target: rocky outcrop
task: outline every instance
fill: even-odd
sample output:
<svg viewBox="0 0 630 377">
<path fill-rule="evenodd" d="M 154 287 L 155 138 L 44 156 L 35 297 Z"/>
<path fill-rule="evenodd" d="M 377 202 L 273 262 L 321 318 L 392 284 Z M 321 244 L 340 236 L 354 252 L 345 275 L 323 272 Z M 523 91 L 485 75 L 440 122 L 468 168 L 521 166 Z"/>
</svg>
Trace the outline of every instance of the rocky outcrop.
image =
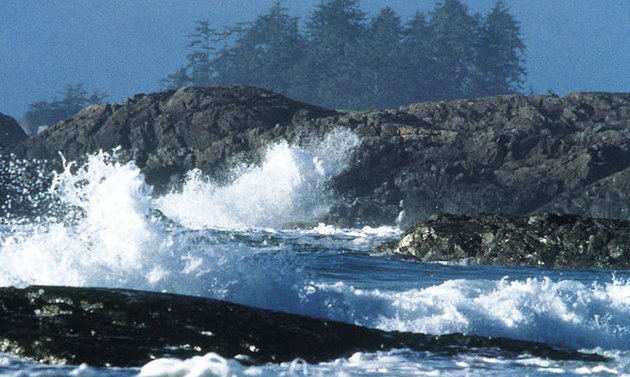
<svg viewBox="0 0 630 377">
<path fill-rule="evenodd" d="M 545 211 L 576 214 L 594 217 L 630 219 L 630 94 L 594 93 L 573 93 L 561 98 L 551 95 L 528 97 L 518 95 L 454 101 L 447 103 L 419 103 L 395 110 L 347 114 L 336 118 L 335 122 L 355 129 L 363 138 L 363 146 L 356 158 L 357 164 L 338 179 L 339 189 L 349 197 L 358 199 L 346 210 L 366 223 L 393 222 L 403 209 L 402 226 L 406 227 L 437 213 L 473 214 L 478 213 L 499 213 L 523 215 Z"/>
<path fill-rule="evenodd" d="M 205 88 L 186 88 L 145 95 L 137 95 L 119 104 L 92 105 L 70 119 L 63 121 L 33 137 L 12 150 L 19 156 L 31 159 L 57 159 L 60 150 L 68 161 L 79 159 L 86 154 L 121 147 L 120 156 L 124 159 L 133 159 L 144 172 L 150 184 L 166 183 L 174 174 L 180 174 L 196 167 L 210 174 L 218 174 L 228 158 L 235 156 L 256 161 L 256 153 L 264 143 L 280 138 L 292 140 L 299 136 L 312 133 L 317 134 L 317 130 L 305 130 L 303 125 L 309 119 L 330 116 L 336 112 L 294 101 L 266 90 L 240 86 Z"/>
<path fill-rule="evenodd" d="M 630 269 L 630 221 L 620 220 L 587 218 L 571 215 L 558 215 L 547 213 L 524 217 L 516 217 L 494 214 L 484 214 L 472 216 L 456 215 L 435 215 L 426 221 L 408 229 L 397 242 L 381 245 L 380 250 L 390 250 L 402 256 L 426 262 L 440 261 L 463 262 L 473 264 L 559 268 L 581 268 Z"/>
<path fill-rule="evenodd" d="M 24 141 L 27 137 L 26 133 L 22 129 L 14 118 L 0 113 L 0 148 L 10 146 Z"/>
<path fill-rule="evenodd" d="M 419 103 L 398 109 L 368 112 L 339 113 L 296 102 L 267 91 L 250 87 L 234 86 L 210 88 L 185 88 L 175 91 L 136 96 L 119 105 L 96 105 L 26 141 L 13 150 L 21 156 L 32 158 L 56 158 L 59 149 L 71 160 L 89 152 L 122 146 L 122 156 L 136 160 L 152 184 L 163 183 L 193 167 L 198 167 L 210 175 L 220 175 L 226 161 L 232 157 L 254 162 L 258 157 L 257 150 L 265 143 L 282 138 L 291 141 L 320 136 L 334 126 L 348 127 L 358 133 L 363 141 L 353 160 L 353 165 L 333 181 L 333 187 L 344 201 L 332 209 L 325 221 L 341 225 L 392 224 L 397 220 L 404 228 L 437 213 L 499 213 L 523 215 L 545 211 L 600 217 L 630 219 L 630 93 L 573 93 L 561 98 L 553 95 L 526 96 L 515 95 L 434 103 Z"/>
<path fill-rule="evenodd" d="M 372 352 L 383 349 L 400 348 L 448 354 L 484 352 L 491 348 L 493 353 L 512 357 L 524 354 L 560 360 L 604 361 L 603 357 L 533 342 L 455 334 L 439 336 L 381 331 L 348 324 L 253 308 L 210 299 L 161 293 L 110 289 L 33 286 L 25 289 L 0 288 L 0 352 L 7 352 L 46 363 L 80 364 L 85 363 L 94 366 L 139 366 L 159 357 L 171 357 L 186 358 L 211 352 L 248 363 L 258 363 L 291 361 L 298 358 L 314 363 L 348 356 L 355 352 Z"/>
</svg>

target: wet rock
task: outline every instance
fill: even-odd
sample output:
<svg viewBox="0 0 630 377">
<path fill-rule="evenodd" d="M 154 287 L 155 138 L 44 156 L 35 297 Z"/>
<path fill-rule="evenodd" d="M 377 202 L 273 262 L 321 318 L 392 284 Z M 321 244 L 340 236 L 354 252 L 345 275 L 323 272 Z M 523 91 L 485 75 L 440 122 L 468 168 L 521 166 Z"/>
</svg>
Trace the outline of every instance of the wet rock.
<svg viewBox="0 0 630 377">
<path fill-rule="evenodd" d="M 0 113 L 0 148 L 10 146 L 24 141 L 27 137 L 26 133 L 22 129 L 14 118 Z"/>
<path fill-rule="evenodd" d="M 261 89 L 241 86 L 208 88 L 192 88 L 135 96 L 118 105 L 95 105 L 11 149 L 22 157 L 58 159 L 57 151 L 61 149 L 68 159 L 80 158 L 84 153 L 121 146 L 121 157 L 135 160 L 150 184 L 166 185 L 194 166 L 219 179 L 229 159 L 257 162 L 261 145 L 280 139 L 296 142 L 323 135 L 333 127 L 348 127 L 362 137 L 362 145 L 353 157 L 351 166 L 333 181 L 332 186 L 341 200 L 322 221 L 339 225 L 352 226 L 394 224 L 407 227 L 438 213 L 470 214 L 479 213 L 502 213 L 519 216 L 546 211 L 587 216 L 630 219 L 630 93 L 571 93 L 561 98 L 553 95 L 526 96 L 515 95 L 432 103 L 419 103 L 392 110 L 340 113 L 297 102 Z"/>
<path fill-rule="evenodd" d="M 433 216 L 426 221 L 410 228 L 397 241 L 379 246 L 381 251 L 387 249 L 405 257 L 427 262 L 440 261 L 462 262 L 474 264 L 560 268 L 630 269 L 630 222 L 625 220 L 590 218 L 572 215 L 558 215 L 550 213 L 544 213 L 525 217 L 514 217 L 496 214 L 482 214 L 471 216 L 442 214 Z"/>
<path fill-rule="evenodd" d="M 357 351 L 371 352 L 383 349 L 402 348 L 452 355 L 459 353 L 491 352 L 499 356 L 515 356 L 526 354 L 560 360 L 604 361 L 603 357 L 533 342 L 455 334 L 439 336 L 381 331 L 348 324 L 253 308 L 210 299 L 161 293 L 113 289 L 35 286 L 24 289 L 0 288 L 0 352 L 7 352 L 46 363 L 61 364 L 75 364 L 86 363 L 93 366 L 139 366 L 159 357 L 173 357 L 186 358 L 211 352 L 248 363 L 259 363 L 289 361 L 298 358 L 314 363 L 348 356 Z"/>
<path fill-rule="evenodd" d="M 144 95 L 140 94 L 126 100 L 121 104 L 103 104 L 90 106 L 71 118 L 55 125 L 28 140 L 12 151 L 21 157 L 43 159 L 58 159 L 58 151 L 62 152 L 68 161 L 79 159 L 86 154 L 121 147 L 120 154 L 123 160 L 133 159 L 144 172 L 150 185 L 167 183 L 173 175 L 180 174 L 196 167 L 210 174 L 218 174 L 228 158 L 240 155 L 243 159 L 255 161 L 259 157 L 256 153 L 263 144 L 281 138 L 292 140 L 303 134 L 318 134 L 317 130 L 303 130 L 301 124 L 308 119 L 329 116 L 336 112 L 294 101 L 263 89 L 241 86 L 204 88 L 192 87 Z"/>
</svg>

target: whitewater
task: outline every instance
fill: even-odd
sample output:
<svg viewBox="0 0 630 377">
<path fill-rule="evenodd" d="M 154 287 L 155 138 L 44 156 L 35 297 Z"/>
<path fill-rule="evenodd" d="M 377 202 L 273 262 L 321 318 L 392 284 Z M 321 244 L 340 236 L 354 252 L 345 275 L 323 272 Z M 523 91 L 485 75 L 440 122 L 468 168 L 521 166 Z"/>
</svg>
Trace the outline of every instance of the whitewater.
<svg viewBox="0 0 630 377">
<path fill-rule="evenodd" d="M 260 164 L 236 163 L 221 183 L 197 170 L 189 171 L 181 186 L 165 194 L 155 194 L 134 162 L 120 162 L 115 151 L 89 155 L 84 162 L 64 162 L 64 170 L 54 175 L 46 191 L 34 194 L 24 188 L 23 197 L 43 210 L 33 217 L 6 216 L 0 223 L 0 286 L 57 285 L 138 289 L 209 297 L 251 306 L 341 321 L 379 329 L 435 334 L 453 333 L 530 340 L 602 354 L 611 359 L 605 362 L 554 361 L 526 355 L 511 358 L 494 352 L 448 355 L 400 349 L 355 355 L 312 365 L 300 359 L 285 363 L 248 366 L 212 353 L 184 360 L 156 359 L 139 368 L 97 368 L 90 366 L 49 366 L 0 353 L 0 374 L 10 376 L 312 376 L 467 376 L 630 375 L 630 271 L 560 270 L 417 262 L 401 259 L 388 253 L 372 254 L 377 245 L 397 238 L 402 230 L 394 226 L 346 229 L 315 222 L 340 200 L 330 188 L 331 180 L 347 167 L 360 141 L 352 132 L 337 129 L 316 142 L 298 146 L 284 142 L 268 145 Z M 20 169 L 18 161 L 3 169 Z"/>
</svg>

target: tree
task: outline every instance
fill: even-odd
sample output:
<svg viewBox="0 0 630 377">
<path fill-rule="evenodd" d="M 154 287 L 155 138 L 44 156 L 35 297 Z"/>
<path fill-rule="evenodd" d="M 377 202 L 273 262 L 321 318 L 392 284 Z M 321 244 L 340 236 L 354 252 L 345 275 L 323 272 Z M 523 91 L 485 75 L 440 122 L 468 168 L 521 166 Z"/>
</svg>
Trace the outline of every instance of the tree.
<svg viewBox="0 0 630 377">
<path fill-rule="evenodd" d="M 189 44 L 189 48 L 197 48 L 187 56 L 189 72 L 189 79 L 192 84 L 196 86 L 209 86 L 212 82 L 215 72 L 212 63 L 213 51 L 216 49 L 215 46 L 219 39 L 216 30 L 210 27 L 209 22 L 205 21 L 197 21 L 197 26 L 191 37 L 194 38 Z"/>
<path fill-rule="evenodd" d="M 277 1 L 267 14 L 260 16 L 250 24 L 243 25 L 239 28 L 233 29 L 230 33 L 236 35 L 233 47 L 224 48 L 215 59 L 217 70 L 218 82 L 233 82 L 264 87 L 282 93 L 290 95 L 295 86 L 297 65 L 302 58 L 306 46 L 305 41 L 298 29 L 298 19 L 287 14 L 287 9 L 282 7 L 281 1 Z"/>
<path fill-rule="evenodd" d="M 353 109 L 381 107 L 394 107 L 414 102 L 430 100 L 450 100 L 458 98 L 509 93 L 521 90 L 525 75 L 523 54 L 524 48 L 518 24 L 500 0 L 488 15 L 470 14 L 461 0 L 439 0 L 427 17 L 419 12 L 403 26 L 400 19 L 391 8 L 386 7 L 367 22 L 366 14 L 359 9 L 359 0 L 321 0 L 305 24 L 304 31 L 299 30 L 297 17 L 290 17 L 282 1 L 278 0 L 269 11 L 250 22 L 237 24 L 218 32 L 206 22 L 198 21 L 189 45 L 191 51 L 187 56 L 187 65 L 161 80 L 163 86 L 174 88 L 186 85 L 244 84 L 263 87 L 297 99 L 330 108 Z"/>
<path fill-rule="evenodd" d="M 215 81 L 216 71 L 213 65 L 214 52 L 216 49 L 216 45 L 222 38 L 221 34 L 211 27 L 208 21 L 196 21 L 196 26 L 193 33 L 188 36 L 192 39 L 187 46 L 193 50 L 186 57 L 188 62 L 186 66 L 169 75 L 160 81 L 162 86 L 168 89 L 175 89 L 180 87 L 189 85 L 198 86 L 209 86 Z"/>
<path fill-rule="evenodd" d="M 182 67 L 172 74 L 168 74 L 166 78 L 160 80 L 161 86 L 166 89 L 177 89 L 186 86 L 191 85 L 191 80 L 189 76 L 187 71 L 187 67 Z"/>
<path fill-rule="evenodd" d="M 317 7 L 306 24 L 306 34 L 309 45 L 307 58 L 304 65 L 304 70 L 311 80 L 307 83 L 305 96 L 313 102 L 329 107 L 336 107 L 355 108 L 361 105 L 357 99 L 361 93 L 356 81 L 357 69 L 360 65 L 357 56 L 359 44 L 363 37 L 365 28 L 365 14 L 359 9 L 357 0 L 323 0 Z"/>
<path fill-rule="evenodd" d="M 64 90 L 57 93 L 60 97 L 55 96 L 52 102 L 40 101 L 36 102 L 29 105 L 29 109 L 25 114 L 21 122 L 25 129 L 32 134 L 37 133 L 40 127 L 54 124 L 60 121 L 71 117 L 87 106 L 94 104 L 101 103 L 108 95 L 97 90 L 88 96 L 88 92 L 83 87 L 82 82 L 75 85 L 67 85 Z"/>
<path fill-rule="evenodd" d="M 475 96 L 485 96 L 514 93 L 523 90 L 522 86 L 524 82 L 525 70 L 523 66 L 524 62 L 523 54 L 525 47 L 521 38 L 519 25 L 510 14 L 503 1 L 499 0 L 490 13 L 486 16 L 481 31 L 479 40 L 476 46 L 475 71 L 473 76 L 472 91 Z"/>
<path fill-rule="evenodd" d="M 403 55 L 402 59 L 405 63 L 404 69 L 401 73 L 405 84 L 399 89 L 404 92 L 404 96 L 401 102 L 404 104 L 435 99 L 441 85 L 433 73 L 436 71 L 437 64 L 436 59 L 431 59 L 431 31 L 428 25 L 424 14 L 417 11 L 413 18 L 406 23 L 402 40 L 402 47 Z"/>
<path fill-rule="evenodd" d="M 431 57 L 434 61 L 433 72 L 435 79 L 441 83 L 436 92 L 435 97 L 445 101 L 468 96 L 468 90 L 475 53 L 474 49 L 477 44 L 479 32 L 479 18 L 468 15 L 466 6 L 458 0 L 445 0 L 442 2 L 438 2 L 431 15 L 429 26 L 431 32 L 430 51 Z"/>
<path fill-rule="evenodd" d="M 391 8 L 387 7 L 381 10 L 377 16 L 372 19 L 361 42 L 361 53 L 359 57 L 362 63 L 360 82 L 366 87 L 363 91 L 361 103 L 363 107 L 392 107 L 399 106 L 404 97 L 402 89 L 406 84 L 402 74 L 407 62 L 403 61 L 401 41 L 403 37 L 403 28 L 400 19 Z"/>
</svg>

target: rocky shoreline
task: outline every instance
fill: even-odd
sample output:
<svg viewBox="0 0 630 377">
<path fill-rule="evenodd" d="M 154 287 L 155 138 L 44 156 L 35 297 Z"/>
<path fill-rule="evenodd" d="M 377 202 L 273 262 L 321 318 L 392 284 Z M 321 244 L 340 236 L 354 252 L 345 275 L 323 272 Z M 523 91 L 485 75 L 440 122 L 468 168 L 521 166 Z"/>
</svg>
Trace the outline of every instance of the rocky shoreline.
<svg viewBox="0 0 630 377">
<path fill-rule="evenodd" d="M 254 308 L 211 299 L 162 293 L 114 289 L 34 286 L 23 289 L 13 288 L 0 288 L 0 352 L 7 352 L 44 363 L 77 365 L 83 363 L 93 366 L 141 366 L 156 358 L 163 357 L 187 358 L 211 352 L 249 364 L 290 361 L 300 358 L 310 363 L 315 363 L 348 356 L 356 352 L 371 352 L 395 348 L 416 350 L 448 355 L 491 352 L 512 356 L 525 354 L 556 360 L 606 361 L 604 357 L 534 342 L 456 334 L 434 336 L 414 333 L 388 332 L 349 324 Z"/>
<path fill-rule="evenodd" d="M 522 266 L 552 268 L 567 268 L 630 269 L 630 222 L 625 220 L 587 218 L 573 215 L 559 215 L 546 213 L 524 217 L 516 217 L 494 214 L 482 214 L 470 216 L 460 215 L 435 215 L 426 221 L 410 228 L 402 234 L 399 240 L 380 246 L 379 251 L 390 251 L 404 257 L 425 262 L 447 261 L 460 263 L 511 266 Z"/>
<path fill-rule="evenodd" d="M 239 86 L 206 88 L 190 88 L 135 96 L 119 104 L 95 105 L 8 150 L 21 157 L 58 160 L 58 150 L 70 161 L 86 154 L 121 146 L 121 158 L 135 160 L 150 184 L 167 186 L 191 168 L 198 168 L 210 176 L 220 176 L 229 159 L 258 162 L 261 146 L 281 139 L 294 143 L 320 137 L 335 127 L 347 127 L 360 136 L 363 141 L 349 168 L 334 180 L 332 187 L 342 199 L 324 221 L 341 225 L 370 225 L 393 224 L 398 217 L 401 227 L 407 227 L 438 213 L 468 214 L 481 213 L 499 213 L 521 216 L 545 211 L 594 217 L 630 219 L 630 93 L 573 93 L 561 98 L 553 95 L 526 96 L 516 95 L 433 103 L 419 103 L 393 110 L 342 113 L 301 103 L 262 89 Z"/>
<path fill-rule="evenodd" d="M 361 137 L 362 144 L 354 153 L 350 167 L 333 180 L 330 187 L 339 199 L 326 216 L 315 220 L 341 226 L 353 226 L 394 224 L 407 228 L 436 214 L 473 215 L 481 213 L 496 214 L 496 224 L 486 223 L 489 218 L 480 215 L 474 220 L 444 216 L 437 219 L 450 224 L 452 244 L 425 241 L 423 248 L 443 248 L 442 252 L 406 251 L 423 260 L 468 258 L 480 263 L 611 268 L 625 268 L 630 244 L 622 233 L 627 225 L 605 228 L 612 236 L 600 237 L 600 228 L 586 224 L 602 224 L 597 218 L 630 220 L 630 93 L 572 93 L 562 97 L 551 95 L 526 96 L 514 95 L 447 102 L 413 104 L 399 109 L 357 112 L 339 112 L 301 103 L 263 89 L 241 86 L 203 88 L 184 88 L 174 91 L 137 95 L 119 104 L 94 105 L 38 134 L 4 149 L 22 158 L 59 161 L 59 150 L 69 160 L 82 158 L 86 154 L 121 146 L 119 154 L 123 160 L 134 160 L 158 193 L 176 185 L 189 169 L 198 168 L 211 177 L 220 179 L 230 161 L 260 162 L 262 146 L 281 140 L 299 144 L 320 138 L 335 127 L 346 127 Z M 567 241 L 532 244 L 528 222 L 511 218 L 546 212 L 582 216 L 579 220 L 567 220 L 581 226 L 565 227 L 545 222 L 539 230 Z M 522 250 L 506 240 L 476 241 L 470 244 L 484 249 L 474 251 L 457 240 L 457 220 L 471 232 L 502 232 L 508 227 L 521 227 Z M 595 250 L 601 242 L 600 258 L 579 257 L 575 263 L 545 256 L 572 247 Z M 516 252 L 522 256 L 494 256 L 500 252 Z M 585 232 L 581 241 L 576 239 L 578 232 Z M 618 242 L 610 247 L 609 238 Z M 593 235 L 599 242 L 588 241 Z M 472 238 L 482 239 L 481 233 Z"/>
</svg>

